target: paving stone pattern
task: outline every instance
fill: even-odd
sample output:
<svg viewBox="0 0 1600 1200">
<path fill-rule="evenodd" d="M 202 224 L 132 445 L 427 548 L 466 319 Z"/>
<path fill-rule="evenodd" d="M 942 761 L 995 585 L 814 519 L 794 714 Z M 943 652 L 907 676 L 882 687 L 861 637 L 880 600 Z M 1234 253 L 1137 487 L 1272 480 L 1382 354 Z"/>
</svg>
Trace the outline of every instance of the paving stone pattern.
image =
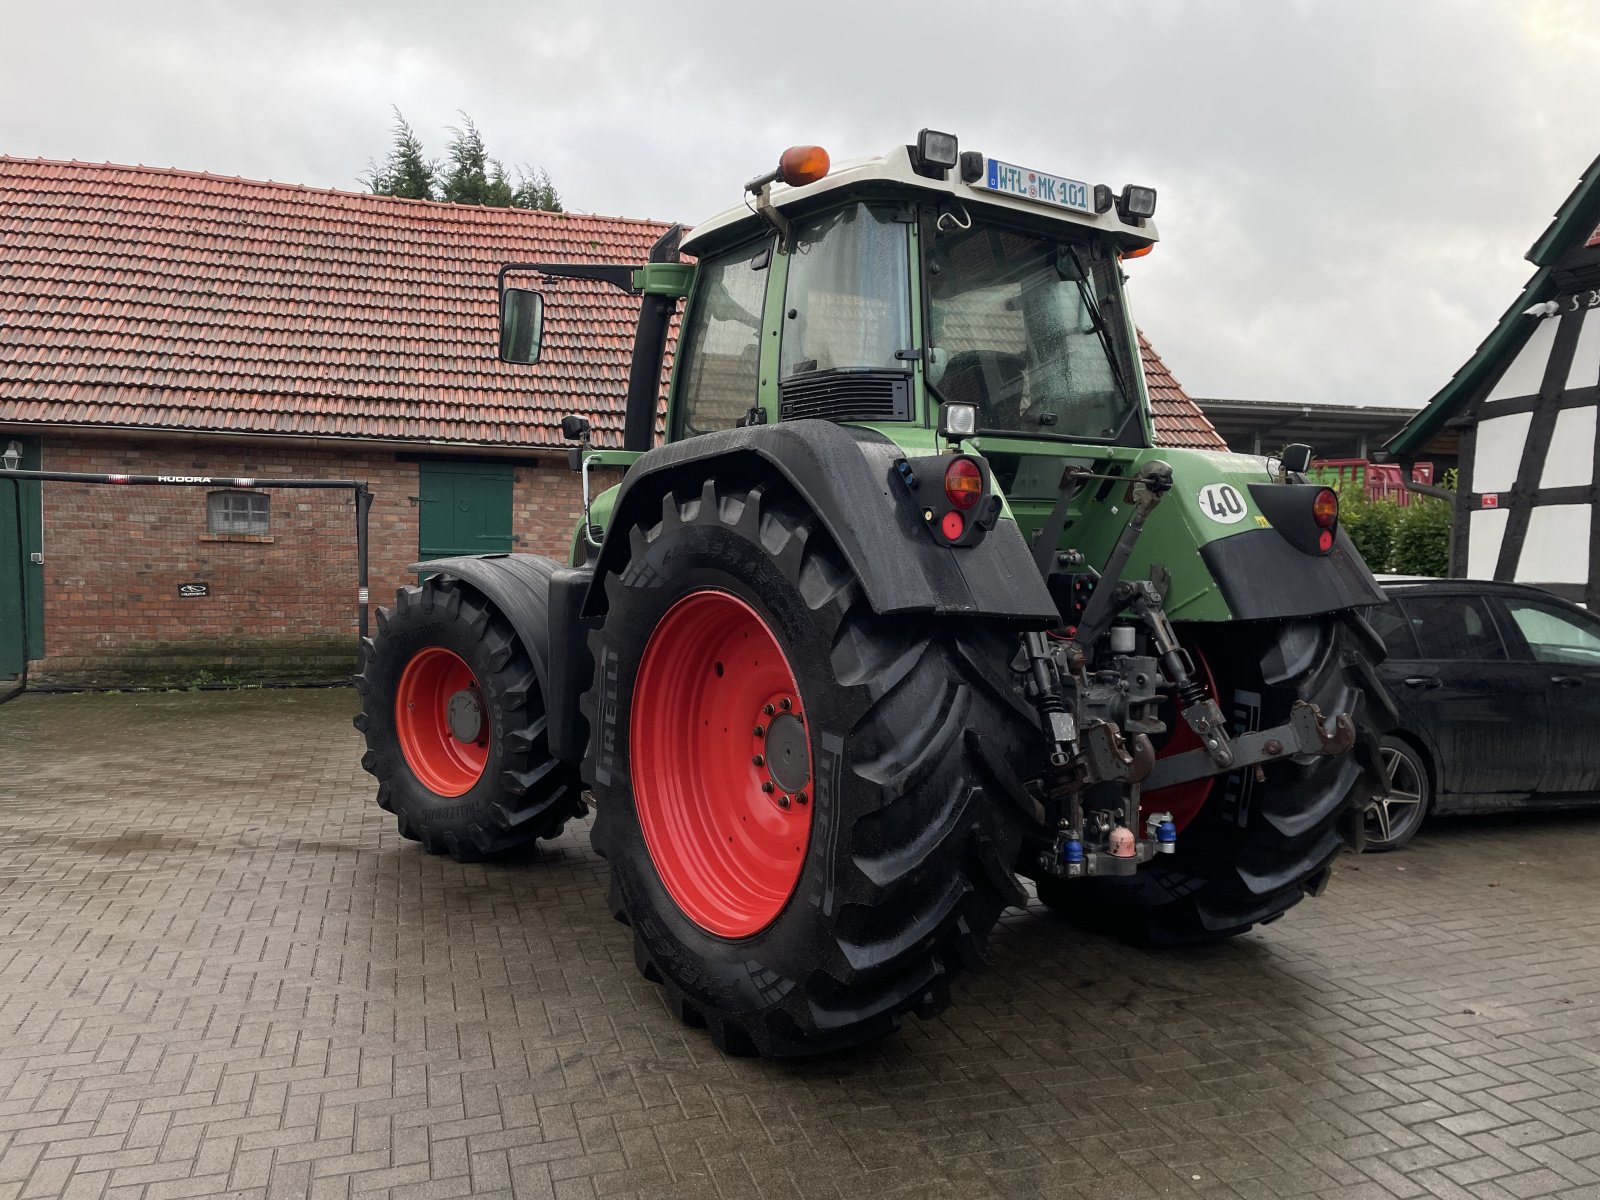
<svg viewBox="0 0 1600 1200">
<path fill-rule="evenodd" d="M 604 913 L 605 870 L 580 824 L 549 848 L 500 865 L 456 866 L 399 839 L 359 770 L 349 691 L 26 697 L 0 708 L 0 1197 L 533 1197 L 1323 1197 L 1600 1197 L 1600 902 L 1594 880 L 1600 818 L 1579 816 L 1439 823 L 1401 855 L 1345 859 L 1328 894 L 1272 926 L 1220 947 L 1149 954 L 1075 932 L 1037 907 L 1010 915 L 994 940 L 994 968 L 957 988 L 958 1008 L 850 1056 L 794 1064 L 725 1058 L 666 1014 L 657 990 L 636 976 L 627 933 Z"/>
</svg>

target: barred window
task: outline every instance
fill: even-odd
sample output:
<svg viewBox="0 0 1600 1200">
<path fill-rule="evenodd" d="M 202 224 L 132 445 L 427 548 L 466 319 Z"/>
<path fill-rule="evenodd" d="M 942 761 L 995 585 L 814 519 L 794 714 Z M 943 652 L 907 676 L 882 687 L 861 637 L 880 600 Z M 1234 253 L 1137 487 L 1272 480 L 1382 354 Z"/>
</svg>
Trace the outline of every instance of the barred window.
<svg viewBox="0 0 1600 1200">
<path fill-rule="evenodd" d="M 269 531 L 269 497 L 264 493 L 239 491 L 219 491 L 209 493 L 207 499 L 207 533 L 214 535 L 240 534 L 249 535 L 266 535 Z"/>
</svg>

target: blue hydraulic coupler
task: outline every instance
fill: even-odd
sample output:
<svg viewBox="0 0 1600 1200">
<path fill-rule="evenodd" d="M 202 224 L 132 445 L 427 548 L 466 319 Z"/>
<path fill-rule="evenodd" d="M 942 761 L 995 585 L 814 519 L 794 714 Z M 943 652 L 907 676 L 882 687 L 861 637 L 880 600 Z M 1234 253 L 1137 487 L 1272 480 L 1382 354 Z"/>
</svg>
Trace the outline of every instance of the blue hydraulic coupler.
<svg viewBox="0 0 1600 1200">
<path fill-rule="evenodd" d="M 1174 822 L 1169 819 L 1161 822 L 1157 830 L 1157 848 L 1160 853 L 1174 853 L 1176 845 L 1177 831 Z"/>
<path fill-rule="evenodd" d="M 1068 877 L 1078 877 L 1083 875 L 1085 867 L 1085 855 L 1082 843 L 1077 838 L 1067 840 L 1063 847 L 1060 855 Z"/>
</svg>

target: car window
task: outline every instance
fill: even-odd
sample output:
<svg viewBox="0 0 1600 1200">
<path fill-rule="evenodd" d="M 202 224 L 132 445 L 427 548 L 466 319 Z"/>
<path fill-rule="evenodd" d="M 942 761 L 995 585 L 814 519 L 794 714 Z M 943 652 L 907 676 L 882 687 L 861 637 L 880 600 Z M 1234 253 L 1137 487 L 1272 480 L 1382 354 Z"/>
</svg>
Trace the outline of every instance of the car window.
<svg viewBox="0 0 1600 1200">
<path fill-rule="evenodd" d="M 1540 602 L 1506 598 L 1504 602 L 1516 626 L 1528 643 L 1536 662 L 1600 665 L 1600 634 L 1586 619 Z"/>
<path fill-rule="evenodd" d="M 1463 595 L 1407 596 L 1401 603 L 1416 637 L 1422 658 L 1445 660 L 1505 660 L 1507 654 L 1486 602 L 1482 597 Z"/>
<path fill-rule="evenodd" d="M 1411 659 L 1420 657 L 1415 637 L 1409 620 L 1398 604 L 1392 602 L 1366 610 L 1364 615 L 1385 646 L 1389 658 Z"/>
</svg>

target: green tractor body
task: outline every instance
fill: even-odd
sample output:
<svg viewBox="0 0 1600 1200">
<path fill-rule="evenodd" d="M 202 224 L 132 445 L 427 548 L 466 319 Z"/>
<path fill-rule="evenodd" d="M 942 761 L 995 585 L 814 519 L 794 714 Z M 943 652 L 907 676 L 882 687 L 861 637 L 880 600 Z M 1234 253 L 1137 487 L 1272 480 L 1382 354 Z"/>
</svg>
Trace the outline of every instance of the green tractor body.
<svg viewBox="0 0 1600 1200">
<path fill-rule="evenodd" d="M 916 144 L 831 171 L 817 148 L 798 148 L 747 187 L 751 203 L 658 243 L 647 264 L 516 264 L 501 272 L 503 359 L 537 362 L 545 298 L 515 285 L 518 273 L 597 279 L 642 295 L 622 449 L 592 447 L 581 414 L 562 423 L 583 476 L 585 514 L 566 564 L 524 555 L 430 562 L 434 577 L 383 612 L 361 676 L 368 765 L 403 833 L 462 858 L 487 855 L 557 832 L 595 800 L 594 846 L 610 861 L 612 911 L 634 931 L 636 959 L 677 1013 L 731 1052 L 804 1055 L 858 1043 L 946 1004 L 950 978 L 983 959 L 985 937 L 1001 910 L 1027 901 L 1022 875 L 1047 905 L 1080 922 L 1146 941 L 1199 941 L 1241 933 L 1319 889 L 1381 782 L 1375 735 L 1392 713 L 1372 670 L 1379 646 L 1357 611 L 1383 599 L 1337 522 L 1337 497 L 1297 475 L 1303 464 L 1157 447 L 1121 263 L 1153 245 L 1153 190 L 1112 190 L 959 151 L 954 138 L 925 131 Z M 670 324 L 681 319 L 660 445 L 657 398 Z M 590 496 L 590 469 L 626 467 L 621 486 Z"/>
</svg>

